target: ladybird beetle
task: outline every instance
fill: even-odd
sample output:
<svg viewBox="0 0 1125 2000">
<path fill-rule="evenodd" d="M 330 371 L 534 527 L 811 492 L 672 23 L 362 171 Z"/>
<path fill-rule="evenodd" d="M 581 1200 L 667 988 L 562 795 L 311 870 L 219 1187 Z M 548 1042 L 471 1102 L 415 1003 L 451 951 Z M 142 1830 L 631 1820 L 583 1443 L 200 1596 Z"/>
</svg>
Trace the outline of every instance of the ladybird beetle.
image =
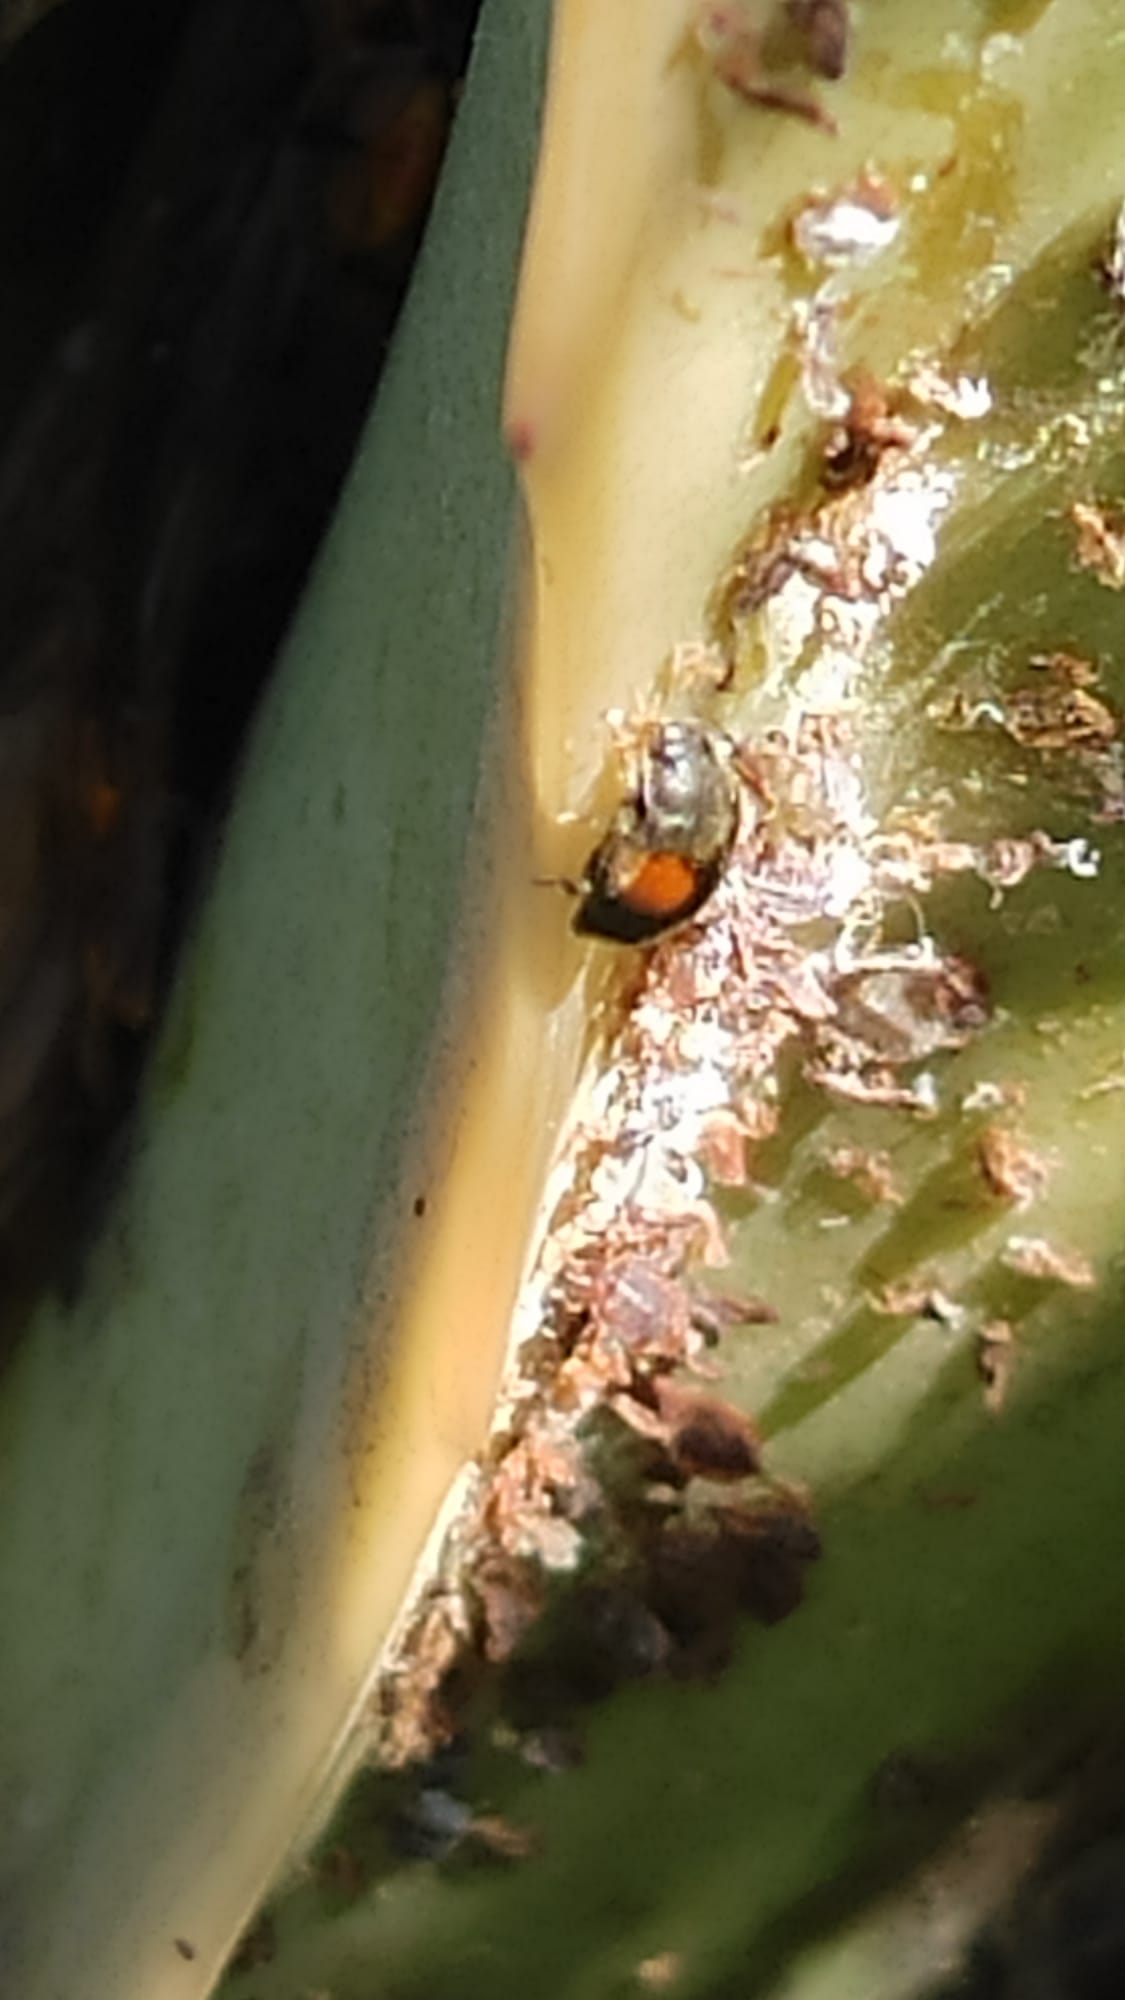
<svg viewBox="0 0 1125 2000">
<path fill-rule="evenodd" d="M 635 779 L 610 828 L 588 858 L 581 885 L 582 899 L 572 921 L 575 932 L 632 944 L 649 942 L 691 919 L 704 906 L 720 880 L 739 826 L 739 791 L 725 739 L 697 722 L 671 721 L 649 725 L 637 746 Z"/>
</svg>

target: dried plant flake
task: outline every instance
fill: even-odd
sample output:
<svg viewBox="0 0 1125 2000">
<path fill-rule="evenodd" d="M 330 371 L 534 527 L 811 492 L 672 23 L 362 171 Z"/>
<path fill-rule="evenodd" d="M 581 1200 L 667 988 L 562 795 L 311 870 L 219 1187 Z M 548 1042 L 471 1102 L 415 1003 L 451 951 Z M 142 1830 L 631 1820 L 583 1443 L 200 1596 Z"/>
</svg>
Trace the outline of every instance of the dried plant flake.
<svg viewBox="0 0 1125 2000">
<path fill-rule="evenodd" d="M 851 1145 L 836 1145 L 825 1156 L 825 1164 L 829 1171 L 839 1178 L 851 1181 L 868 1200 L 876 1204 L 900 1204 L 903 1197 L 897 1185 L 889 1154 L 885 1151 Z"/>
<path fill-rule="evenodd" d="M 741 796 L 738 832 L 725 869 L 699 917 L 629 961 L 629 986 L 596 1083 L 555 1177 L 550 1221 L 516 1320 L 524 1335 L 504 1379 L 495 1429 L 473 1493 L 449 1538 L 444 1569 L 459 1614 L 422 1609 L 383 1681 L 384 1738 L 392 1762 L 419 1755 L 451 1734 L 450 1707 L 474 1660 L 510 1661 L 538 1617 L 552 1572 L 571 1572 L 567 1599 L 604 1634 L 606 1618 L 624 1632 L 615 1673 L 713 1671 L 729 1651 L 740 1612 L 772 1621 L 800 1604 L 804 1567 L 820 1547 L 805 1506 L 772 1480 L 753 1419 L 719 1395 L 681 1381 L 736 1318 L 762 1323 L 776 1317 L 768 1301 L 727 1299 L 700 1289 L 697 1273 L 727 1257 L 714 1186 L 750 1186 L 754 1149 L 777 1130 L 785 1069 L 795 1067 L 830 1096 L 926 1115 L 937 1109 L 940 1058 L 966 1045 L 989 1021 L 988 993 L 978 968 L 941 948 L 925 929 L 920 899 L 944 877 L 975 872 L 999 898 L 1037 867 L 1093 875 L 1099 859 L 1083 837 L 1060 840 L 1038 832 L 977 843 L 947 838 L 935 815 L 880 826 L 867 800 L 859 751 L 839 703 L 793 704 L 784 723 L 729 749 Z M 869 484 L 833 494 L 806 514 L 778 508 L 739 549 L 715 603 L 712 635 L 696 644 L 709 684 L 724 679 L 753 620 L 784 620 L 852 673 L 886 614 L 929 566 L 955 477 L 927 454 L 939 424 L 881 438 Z M 1016 710 L 1024 734 L 1065 726 L 1090 755 L 1106 753 L 1109 716 L 1077 656 L 1058 654 L 1045 665 L 1052 710 Z M 625 1500 L 606 1484 L 589 1447 L 599 1411 L 611 1411 L 654 1448 L 637 1454 L 639 1486 Z M 997 1126 L 980 1135 L 977 1155 L 994 1191 L 1020 1205 L 1038 1187 L 1038 1160 Z M 966 1312 L 930 1275 L 916 1272 L 887 1285 L 873 1309 L 959 1327 Z M 1010 1239 L 1004 1261 L 1035 1276 L 1081 1285 L 1094 1282 L 1086 1261 L 1034 1239 Z M 821 299 L 809 321 L 817 396 L 854 400 L 835 368 L 832 304 Z M 880 1201 L 898 1198 L 886 1154 L 856 1146 L 836 1149 L 835 1166 Z M 912 943 L 890 943 L 885 920 L 907 900 L 919 911 Z M 1009 1101 L 1002 1086 L 977 1086 L 964 1108 L 992 1111 Z"/>
<path fill-rule="evenodd" d="M 977 1158 L 981 1173 L 991 1193 L 1021 1209 L 1030 1206 L 1042 1192 L 1050 1176 L 1050 1166 L 1047 1160 L 1013 1129 L 1004 1125 L 990 1124 L 979 1134 L 976 1146 Z"/>
<path fill-rule="evenodd" d="M 1125 515 L 1119 507 L 1088 501 L 1075 501 L 1071 507 L 1071 519 L 1076 531 L 1075 555 L 1079 566 L 1092 572 L 1103 586 L 1115 590 L 1125 589 Z"/>
<path fill-rule="evenodd" d="M 1043 1237 L 1014 1236 L 1009 1238 L 1004 1250 L 1002 1260 L 1007 1267 L 1026 1277 L 1047 1282 L 1053 1282 L 1077 1289 L 1092 1289 L 1096 1282 L 1096 1275 L 1090 1262 L 1083 1254 L 1072 1248 L 1056 1246 Z"/>
<path fill-rule="evenodd" d="M 991 1414 L 999 1414 L 1007 1400 L 1016 1360 L 1015 1335 L 1011 1323 L 1003 1318 L 988 1322 L 978 1333 L 976 1347 L 976 1363 L 978 1373 L 984 1385 L 984 1403 Z"/>
</svg>

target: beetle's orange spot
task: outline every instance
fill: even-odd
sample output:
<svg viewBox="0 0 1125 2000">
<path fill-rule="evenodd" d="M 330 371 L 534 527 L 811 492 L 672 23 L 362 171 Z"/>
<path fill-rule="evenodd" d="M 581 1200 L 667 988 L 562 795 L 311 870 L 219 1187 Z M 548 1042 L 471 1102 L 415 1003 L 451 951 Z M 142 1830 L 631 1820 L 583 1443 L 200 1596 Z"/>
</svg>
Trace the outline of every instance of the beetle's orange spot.
<svg viewBox="0 0 1125 2000">
<path fill-rule="evenodd" d="M 624 891 L 623 899 L 633 911 L 659 916 L 671 916 L 691 900 L 698 890 L 699 878 L 697 867 L 690 858 L 673 852 L 662 851 L 646 855 Z"/>
</svg>

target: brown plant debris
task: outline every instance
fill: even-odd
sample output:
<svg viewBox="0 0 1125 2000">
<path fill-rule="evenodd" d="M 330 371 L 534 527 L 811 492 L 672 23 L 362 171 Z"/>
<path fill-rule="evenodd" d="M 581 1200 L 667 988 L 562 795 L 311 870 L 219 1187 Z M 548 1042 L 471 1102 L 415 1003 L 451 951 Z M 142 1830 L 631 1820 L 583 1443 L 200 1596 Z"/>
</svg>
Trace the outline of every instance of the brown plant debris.
<svg viewBox="0 0 1125 2000">
<path fill-rule="evenodd" d="M 942 1104 L 944 1060 L 988 1026 L 991 1005 L 982 971 L 929 933 L 924 899 L 944 877 L 975 872 L 999 900 L 1036 867 L 1093 876 L 1099 861 L 1085 841 L 1032 833 L 980 843 L 950 839 L 936 816 L 876 820 L 844 699 L 814 703 L 791 693 L 785 720 L 749 741 L 713 733 L 739 800 L 729 849 L 699 912 L 643 947 L 598 941 L 628 969 L 621 1010 L 551 1183 L 536 1263 L 516 1309 L 517 1337 L 493 1426 L 445 1545 L 437 1585 L 406 1618 L 375 1699 L 375 1722 L 385 1762 L 416 1762 L 462 1727 L 487 1671 L 517 1734 L 557 1728 L 572 1707 L 638 1675 L 713 1674 L 729 1658 L 740 1619 L 778 1620 L 798 1608 L 819 1543 L 807 1498 L 777 1480 L 756 1423 L 716 1386 L 718 1345 L 753 1338 L 776 1317 L 767 1299 L 732 1297 L 703 1279 L 726 1262 L 726 1234 L 715 1191 L 752 1186 L 755 1154 L 783 1120 L 786 1080 L 796 1072 L 832 1097 L 928 1115 Z M 712 638 L 737 662 L 753 622 L 765 619 L 784 668 L 815 644 L 818 673 L 830 669 L 844 695 L 881 619 L 928 567 L 953 476 L 917 443 L 884 452 L 868 485 L 767 517 L 738 550 L 715 604 Z M 993 1192 L 1020 1205 L 1037 1187 L 1041 1162 L 999 1123 L 980 1135 L 977 1157 Z M 873 1309 L 959 1328 L 967 1313 L 922 1270 L 890 1282 Z M 1034 1239 L 1011 1238 L 1005 1258 L 1019 1270 L 1073 1284 L 1093 1282 L 1085 1262 Z M 875 1201 L 898 1198 L 888 1155 L 856 1145 L 839 1147 L 829 1161 Z M 1067 698 L 1088 689 L 1074 662 L 1044 670 Z"/>
<path fill-rule="evenodd" d="M 850 1145 L 837 1145 L 829 1150 L 823 1159 L 827 1169 L 838 1178 L 851 1181 L 865 1198 L 873 1204 L 899 1204 L 903 1198 L 897 1184 L 889 1155 L 886 1151 Z"/>
<path fill-rule="evenodd" d="M 940 1097 L 934 1061 L 985 1026 L 989 1001 L 979 970 L 922 933 L 907 945 L 884 941 L 882 913 L 902 892 L 971 866 L 995 883 L 1060 859 L 1059 843 L 1029 841 L 1017 868 L 987 849 L 943 842 L 917 829 L 883 835 L 868 814 L 854 745 L 840 717 L 809 713 L 755 742 L 734 745 L 734 766 L 753 803 L 703 920 L 657 942 L 639 962 L 630 1007 L 579 1127 L 521 1319 L 527 1333 L 513 1361 L 494 1435 L 450 1554 L 456 1592 L 429 1605 L 380 1693 L 381 1748 L 390 1763 L 412 1760 L 448 1736 L 482 1661 L 528 1682 L 527 1651 L 566 1578 L 572 1690 L 600 1692 L 634 1673 L 712 1672 L 727 1658 L 740 1615 L 773 1620 L 797 1608 L 818 1542 L 805 1504 L 774 1485 L 753 1420 L 715 1391 L 681 1378 L 707 1374 L 709 1352 L 733 1322 L 768 1324 L 769 1302 L 701 1291 L 695 1273 L 725 1257 L 724 1231 L 708 1194 L 708 1176 L 741 1182 L 751 1150 L 777 1126 L 779 1058 L 795 1049 L 812 1081 L 834 1094 L 929 1111 Z M 932 1279 L 919 1276 L 887 1288 L 878 1309 L 957 1325 L 964 1314 Z M 835 1161 L 881 1199 L 893 1198 L 887 1160 L 855 1149 Z M 1018 1162 L 990 1142 L 994 1173 L 1016 1181 Z"/>
<path fill-rule="evenodd" d="M 874 1310 L 889 1317 L 917 1318 L 923 1317 L 950 1328 L 958 1326 L 964 1318 L 964 1308 L 946 1294 L 935 1280 L 923 1273 L 914 1273 L 888 1283 L 872 1296 L 870 1302 Z"/>
<path fill-rule="evenodd" d="M 1030 1206 L 1043 1190 L 1050 1176 L 1050 1164 L 1024 1139 L 1009 1127 L 991 1124 L 982 1131 L 977 1139 L 976 1154 L 981 1173 L 991 1193 L 1021 1209 Z"/>
<path fill-rule="evenodd" d="M 960 691 L 944 709 L 944 720 L 950 727 L 973 729 L 986 724 L 999 726 L 1015 743 L 1046 758 L 1065 756 L 1098 798 L 1101 818 L 1118 818 L 1125 810 L 1125 762 L 1122 755 L 1120 715 L 1093 690 L 1099 677 L 1096 663 L 1064 650 L 1033 656 L 1029 662 L 1038 679 L 1007 693 L 989 694 L 976 698 Z"/>
<path fill-rule="evenodd" d="M 728 678 L 734 676 L 749 647 L 764 643 L 779 675 L 817 647 L 819 670 L 846 694 L 889 609 L 908 594 L 933 561 L 939 524 L 955 492 L 955 473 L 930 450 L 947 421 L 939 410 L 909 425 L 899 412 L 900 392 L 874 383 L 861 373 L 845 377 L 839 369 L 835 344 L 836 305 L 825 287 L 795 308 L 795 330 L 805 400 L 814 414 L 841 428 L 839 489 L 805 512 L 781 505 L 764 515 L 737 549 L 711 604 L 711 636 L 726 657 Z"/>
<path fill-rule="evenodd" d="M 1125 514 L 1119 506 L 1077 500 L 1071 507 L 1071 517 L 1076 533 L 1076 559 L 1080 567 L 1090 570 L 1101 584 L 1116 591 L 1125 588 Z"/>
<path fill-rule="evenodd" d="M 1100 869 L 1100 855 L 1082 835 L 1058 841 L 1038 830 L 1026 836 L 1003 836 L 979 846 L 970 843 L 938 840 L 928 847 L 908 837 L 903 847 L 898 832 L 888 837 L 882 852 L 884 880 L 896 879 L 902 889 L 922 893 L 942 877 L 970 871 L 992 887 L 994 908 L 1002 899 L 1003 893 L 1019 885 L 1030 873 L 1044 866 L 1061 869 L 1079 879 L 1095 879 Z"/>
<path fill-rule="evenodd" d="M 1057 1283 L 1077 1289 L 1090 1289 L 1096 1284 L 1094 1268 L 1083 1254 L 1071 1248 L 1053 1245 L 1043 1237 L 1012 1236 L 1007 1243 L 1001 1260 L 1007 1267 L 1028 1278 Z"/>
<path fill-rule="evenodd" d="M 716 1186 L 745 1187 L 748 1178 L 747 1155 L 751 1134 L 736 1114 L 728 1110 L 720 1110 L 707 1120 L 701 1132 L 700 1160 L 709 1178 Z"/>
<path fill-rule="evenodd" d="M 762 1470 L 761 1437 L 751 1420 L 731 1403 L 709 1393 L 683 1388 L 659 1376 L 652 1384 L 652 1408 L 632 1394 L 613 1398 L 610 1408 L 641 1435 L 660 1446 L 668 1464 L 660 1470 L 668 1478 L 680 1483 L 696 1477 L 723 1483 L 749 1478 Z"/>
<path fill-rule="evenodd" d="M 984 1385 L 984 1400 L 986 1408 L 993 1414 L 999 1414 L 1006 1403 L 1016 1362 L 1015 1334 L 1009 1320 L 997 1319 L 988 1322 L 979 1332 L 976 1343 L 976 1363 L 978 1373 Z"/>
<path fill-rule="evenodd" d="M 456 1732 L 456 1676 L 471 1646 L 464 1603 L 450 1592 L 435 1590 L 412 1610 L 409 1637 L 409 1672 L 390 1671 L 384 1678 L 378 1693 L 380 1735 L 388 1751 L 388 1762 L 395 1765 L 420 1764 L 432 1756 L 436 1748 L 450 1741 Z"/>
<path fill-rule="evenodd" d="M 700 8 L 696 23 L 696 37 L 721 84 L 748 103 L 794 117 L 834 135 L 838 127 L 830 112 L 799 83 L 783 73 L 786 65 L 775 62 L 774 38 L 759 28 L 738 0 L 713 0 Z M 805 42 L 810 53 L 818 49 L 821 61 L 832 59 L 827 21 L 817 37 L 806 33 Z M 837 35 L 841 58 L 847 46 Z"/>
<path fill-rule="evenodd" d="M 513 1656 L 541 1616 L 545 1607 L 545 1592 L 541 1573 L 519 1559 L 501 1551 L 483 1558 L 474 1569 L 473 1586 L 481 1616 L 483 1655 L 489 1662 L 501 1663 Z"/>
<path fill-rule="evenodd" d="M 643 1596 L 671 1640 L 670 1670 L 678 1674 L 712 1673 L 727 1665 L 740 1616 L 746 1613 L 765 1625 L 779 1622 L 797 1610 L 803 1595 L 805 1566 L 820 1555 L 820 1541 L 806 1513 L 791 1503 L 745 1505 L 725 1502 L 694 1516 L 684 1513 L 657 1526 L 647 1546 Z"/>
<path fill-rule="evenodd" d="M 752 534 L 742 546 L 729 569 L 715 607 L 715 623 L 721 639 L 729 643 L 738 622 L 752 616 L 782 591 L 792 578 L 801 574 L 801 551 L 796 539 L 798 517 L 791 507 L 781 505 L 767 512 Z"/>
<path fill-rule="evenodd" d="M 778 1323 L 779 1313 L 769 1302 L 752 1295 L 723 1292 L 695 1298 L 692 1311 L 693 1322 L 711 1341 L 717 1341 L 723 1331 L 747 1325 L 772 1325 Z"/>
<path fill-rule="evenodd" d="M 803 41 L 807 63 L 816 73 L 830 81 L 837 81 L 846 73 L 851 29 L 849 0 L 786 0 L 786 13 L 793 28 Z"/>
<path fill-rule="evenodd" d="M 1082 655 L 1076 654 L 1064 649 L 1057 649 L 1048 653 L 1033 655 L 1030 660 L 1031 668 L 1050 674 L 1061 685 L 1076 688 L 1091 688 L 1099 682 L 1100 672 L 1097 663 Z"/>
<path fill-rule="evenodd" d="M 831 432 L 824 444 L 821 477 L 825 486 L 833 491 L 868 484 L 874 477 L 886 452 L 910 448 L 918 431 L 899 414 L 896 396 L 864 371 L 856 371 L 842 379 L 849 399 L 842 423 Z"/>
<path fill-rule="evenodd" d="M 1109 706 L 1082 686 L 1056 684 L 1040 688 L 1030 687 L 1017 690 L 1005 706 L 1004 726 L 1017 742 L 1039 750 L 1104 750 L 1117 741 L 1120 727 L 1118 718 Z"/>
</svg>

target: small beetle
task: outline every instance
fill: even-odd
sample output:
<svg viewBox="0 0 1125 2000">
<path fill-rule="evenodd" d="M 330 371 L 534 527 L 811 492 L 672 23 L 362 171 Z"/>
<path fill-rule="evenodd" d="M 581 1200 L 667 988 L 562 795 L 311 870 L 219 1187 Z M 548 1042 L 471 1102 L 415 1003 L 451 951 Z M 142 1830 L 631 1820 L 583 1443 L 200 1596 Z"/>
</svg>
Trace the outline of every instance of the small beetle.
<svg viewBox="0 0 1125 2000">
<path fill-rule="evenodd" d="M 739 788 L 726 739 L 697 722 L 669 721 L 648 725 L 637 744 L 634 782 L 609 830 L 589 856 L 581 885 L 582 899 L 572 921 L 575 932 L 632 944 L 647 943 L 690 920 L 704 906 L 720 880 L 740 825 Z"/>
</svg>

